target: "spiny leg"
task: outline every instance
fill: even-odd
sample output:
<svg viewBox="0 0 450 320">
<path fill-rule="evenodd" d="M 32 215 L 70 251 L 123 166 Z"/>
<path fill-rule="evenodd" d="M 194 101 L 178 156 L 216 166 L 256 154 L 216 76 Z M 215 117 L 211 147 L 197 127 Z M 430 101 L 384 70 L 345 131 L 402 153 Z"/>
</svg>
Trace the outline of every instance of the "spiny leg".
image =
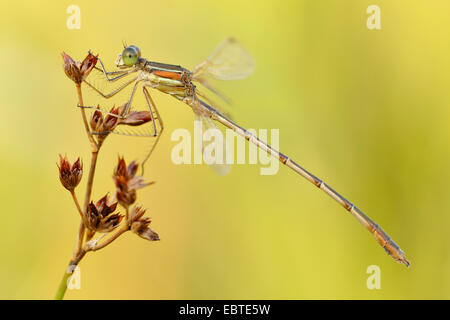
<svg viewBox="0 0 450 320">
<path fill-rule="evenodd" d="M 147 95 L 149 95 L 148 91 L 146 89 L 144 85 L 143 87 L 143 92 L 146 99 L 147 105 L 149 109 L 149 111 L 151 115 L 152 122 L 153 128 L 153 137 L 157 136 L 157 131 L 154 114 L 153 113 L 152 107 L 150 103 L 149 99 Z M 154 103 L 153 104 L 154 106 Z"/>
<path fill-rule="evenodd" d="M 122 78 L 127 75 L 137 71 L 136 67 L 129 70 L 121 70 L 110 72 L 106 71 L 106 70 L 103 63 L 100 58 L 97 58 L 100 63 L 101 67 L 101 69 L 97 67 L 95 67 L 96 70 L 101 71 L 104 73 L 105 77 L 109 82 L 113 82 Z M 119 74 L 118 76 L 111 78 L 109 78 L 109 75 L 116 75 L 114 74 Z"/>
<path fill-rule="evenodd" d="M 113 96 L 125 88 L 132 83 L 136 81 L 137 81 L 137 77 L 135 77 L 120 86 L 116 89 L 109 93 L 104 93 L 100 90 L 90 83 L 88 81 L 84 80 L 85 83 L 96 92 L 102 96 L 102 97 L 107 99 Z"/>
<path fill-rule="evenodd" d="M 77 107 L 97 110 L 105 114 L 107 114 L 116 117 L 120 119 L 124 119 L 128 115 L 131 105 L 132 100 L 136 91 L 138 85 L 141 80 L 137 80 L 137 76 L 136 78 L 129 82 L 125 84 L 121 87 L 116 90 L 120 90 L 119 91 L 134 81 L 135 81 L 135 84 L 132 91 L 131 95 L 124 112 L 123 115 L 119 115 L 108 112 L 109 111 L 102 110 L 92 106 L 83 106 L 77 105 Z M 106 96 L 95 88 L 94 89 L 105 98 L 109 98 L 113 95 L 117 93 L 118 91 L 113 93 L 111 96 Z"/>
<path fill-rule="evenodd" d="M 146 162 L 149 158 L 156 146 L 160 138 L 164 128 L 163 122 L 154 102 L 145 86 L 143 86 L 143 91 L 152 117 L 154 129 L 154 137 L 156 137 L 156 139 L 148 154 L 146 156 L 142 163 L 142 176 L 144 173 L 144 166 Z M 156 113 L 156 117 L 158 121 L 160 126 L 160 130 L 158 134 L 157 129 L 154 120 L 154 115 L 153 117 L 152 106 Z"/>
<path fill-rule="evenodd" d="M 128 114 L 131 108 L 131 104 L 136 91 L 138 85 L 141 80 L 137 80 L 134 86 L 130 97 L 126 107 L 123 115 L 122 118 L 125 118 Z"/>
<path fill-rule="evenodd" d="M 114 75 L 120 75 L 128 72 L 127 71 L 127 70 L 108 71 L 105 70 L 107 69 L 100 68 L 96 66 L 93 68 L 96 69 L 98 71 L 103 73 L 105 75 L 109 75 L 107 76 Z"/>
<path fill-rule="evenodd" d="M 83 106 L 77 105 L 77 107 L 81 108 L 92 109 L 108 115 L 113 116 L 120 119 L 125 119 L 129 112 L 131 107 L 132 100 L 136 91 L 138 85 L 140 81 L 141 80 L 137 80 L 134 86 L 129 100 L 127 104 L 123 114 L 121 115 L 114 114 L 110 112 L 91 106 Z M 91 133 L 95 135 L 100 133 L 92 132 Z"/>
<path fill-rule="evenodd" d="M 99 109 L 98 107 L 90 106 L 85 106 L 77 105 L 78 108 L 89 109 L 90 109 L 101 112 L 101 113 L 112 116 L 123 120 L 124 116 L 120 116 L 117 114 L 112 113 L 105 110 Z"/>
</svg>

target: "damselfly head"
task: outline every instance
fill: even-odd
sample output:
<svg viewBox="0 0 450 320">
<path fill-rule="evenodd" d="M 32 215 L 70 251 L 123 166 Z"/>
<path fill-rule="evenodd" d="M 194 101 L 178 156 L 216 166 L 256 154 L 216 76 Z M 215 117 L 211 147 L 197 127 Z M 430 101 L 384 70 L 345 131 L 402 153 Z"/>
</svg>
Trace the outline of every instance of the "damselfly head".
<svg viewBox="0 0 450 320">
<path fill-rule="evenodd" d="M 140 57 L 141 57 L 141 53 L 140 49 L 136 46 L 135 45 L 131 45 L 126 47 L 125 47 L 121 54 L 119 54 L 119 56 L 116 62 L 117 67 L 122 68 L 126 68 L 133 67 L 138 62 Z"/>
</svg>

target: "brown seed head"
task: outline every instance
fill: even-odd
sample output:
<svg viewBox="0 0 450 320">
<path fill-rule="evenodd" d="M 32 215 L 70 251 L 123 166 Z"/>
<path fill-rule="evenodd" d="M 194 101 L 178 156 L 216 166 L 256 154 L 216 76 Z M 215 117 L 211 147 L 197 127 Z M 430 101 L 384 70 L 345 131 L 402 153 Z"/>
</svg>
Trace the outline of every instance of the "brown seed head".
<svg viewBox="0 0 450 320">
<path fill-rule="evenodd" d="M 115 169 L 113 175 L 113 179 L 115 183 L 116 187 L 116 195 L 117 199 L 121 205 L 127 208 L 136 201 L 136 190 L 140 189 L 155 182 L 145 183 L 143 176 L 135 176 L 138 169 L 138 165 L 134 160 L 127 166 L 125 161 L 123 157 L 118 157 L 118 164 Z"/>
<path fill-rule="evenodd" d="M 108 195 L 106 195 L 95 203 L 91 202 L 88 206 L 87 211 L 86 225 L 90 230 L 102 233 L 106 233 L 111 231 L 115 229 L 120 223 L 123 218 L 123 216 L 118 213 L 113 214 L 117 207 L 117 202 L 110 204 L 109 202 Z"/>
<path fill-rule="evenodd" d="M 146 211 L 146 210 L 141 207 L 142 206 L 135 205 L 132 209 L 130 213 L 129 219 L 130 223 L 132 223 L 136 221 L 138 221 L 142 218 Z"/>
<path fill-rule="evenodd" d="M 126 208 L 133 204 L 136 200 L 137 196 L 136 190 L 132 189 L 129 188 L 128 185 L 127 181 L 122 177 L 113 178 L 116 185 L 116 197 L 118 201 L 122 206 Z"/>
<path fill-rule="evenodd" d="M 62 184 L 68 191 L 73 191 L 82 179 L 83 171 L 83 165 L 79 157 L 74 163 L 73 163 L 72 167 L 67 159 L 67 156 L 61 157 L 63 156 L 59 155 L 60 160 L 59 165 L 57 164 L 59 171 L 59 177 Z"/>
<path fill-rule="evenodd" d="M 149 217 L 144 217 L 132 223 L 130 228 L 132 232 L 136 233 L 140 237 L 150 241 L 156 241 L 160 240 L 159 235 L 153 230 L 149 227 L 151 220 Z"/>
<path fill-rule="evenodd" d="M 86 78 L 95 66 L 98 60 L 97 56 L 92 55 L 90 51 L 81 64 L 80 69 L 81 75 L 83 80 Z"/>
<path fill-rule="evenodd" d="M 64 52 L 63 51 L 62 55 L 64 62 L 63 66 L 66 76 L 76 83 L 79 84 L 83 81 L 82 77 L 81 72 L 76 62 L 68 55 Z"/>
<path fill-rule="evenodd" d="M 95 66 L 97 62 L 97 57 L 89 53 L 83 61 L 82 63 L 76 62 L 68 55 L 63 51 L 62 55 L 64 62 L 63 67 L 66 74 L 69 78 L 77 84 L 81 84 L 84 79 L 88 76 L 91 71 Z"/>
<path fill-rule="evenodd" d="M 121 125 L 138 126 L 146 123 L 152 120 L 151 113 L 148 111 L 132 111 L 130 112 L 129 112 L 125 119 L 122 119 L 119 124 Z"/>
<path fill-rule="evenodd" d="M 98 142 L 100 146 L 106 138 L 116 127 L 120 121 L 121 112 L 122 112 L 120 107 L 116 108 L 114 106 L 104 118 L 103 114 L 100 110 L 100 106 L 97 106 L 97 110 L 92 114 L 90 122 L 90 126 L 92 130 L 97 136 Z"/>
<path fill-rule="evenodd" d="M 117 125 L 139 126 L 140 125 L 144 124 L 152 120 L 151 112 L 147 111 L 129 111 L 125 118 L 121 118 Z M 118 107 L 116 112 L 121 116 L 123 116 L 127 108 L 128 104 L 129 103 L 126 103 Z"/>
</svg>

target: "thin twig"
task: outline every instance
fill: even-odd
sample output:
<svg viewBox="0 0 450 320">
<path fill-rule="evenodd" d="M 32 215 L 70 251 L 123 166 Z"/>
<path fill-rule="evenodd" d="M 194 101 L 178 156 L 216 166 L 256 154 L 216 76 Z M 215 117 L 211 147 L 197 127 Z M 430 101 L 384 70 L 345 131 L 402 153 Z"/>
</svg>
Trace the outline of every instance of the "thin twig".
<svg viewBox="0 0 450 320">
<path fill-rule="evenodd" d="M 99 146 L 91 134 L 85 111 L 83 108 L 80 108 L 87 135 L 91 145 L 92 155 L 85 196 L 83 210 L 80 207 L 74 192 L 72 192 L 78 211 L 82 217 L 81 220 L 77 239 L 74 251 L 73 256 L 65 273 L 58 289 L 55 299 L 62 300 L 67 288 L 67 283 L 75 268 L 87 252 L 83 248 L 83 240 L 86 228 L 84 222 L 83 216 L 85 216 L 91 198 L 93 183 L 98 155 L 100 147 Z M 83 105 L 82 93 L 80 84 L 76 84 L 79 105 Z M 89 237 L 93 237 L 93 234 L 89 232 Z"/>
<path fill-rule="evenodd" d="M 85 251 L 96 251 L 105 247 L 111 243 L 121 235 L 127 231 L 128 231 L 130 227 L 129 226 L 127 222 L 115 233 L 115 234 L 102 243 L 89 248 L 84 248 Z"/>
<path fill-rule="evenodd" d="M 78 233 L 77 239 L 73 254 L 72 260 L 75 260 L 80 253 L 82 249 L 83 244 L 83 240 L 85 231 L 85 225 L 83 220 L 81 220 Z"/>
<path fill-rule="evenodd" d="M 90 201 L 91 197 L 93 182 L 98 155 L 99 150 L 99 146 L 95 141 L 90 131 L 86 116 L 85 109 L 81 108 L 81 112 L 86 131 L 91 144 L 92 153 L 89 174 L 87 184 L 84 204 L 83 209 L 85 214 L 87 212 L 87 208 Z M 79 229 L 78 237 L 76 245 L 74 252 L 74 257 L 76 257 L 82 248 L 85 231 L 85 226 L 82 218 Z M 76 85 L 79 104 L 83 106 L 83 100 L 82 96 L 81 85 L 78 84 Z"/>
<path fill-rule="evenodd" d="M 98 155 L 99 150 L 95 151 L 92 151 L 92 154 L 90 167 L 87 184 L 86 191 L 84 206 L 84 207 L 85 213 L 91 199 L 91 195 L 92 191 L 93 183 L 96 167 L 96 166 Z"/>
<path fill-rule="evenodd" d="M 92 152 L 98 152 L 99 148 L 99 147 L 93 136 L 90 131 L 89 125 L 87 119 L 86 113 L 84 108 L 80 108 L 86 132 L 89 140 L 91 144 Z M 76 84 L 77 92 L 80 107 L 81 106 L 85 105 L 83 103 L 81 88 L 81 84 Z"/>
<path fill-rule="evenodd" d="M 98 153 L 100 149 L 100 148 L 96 151 L 92 150 L 91 162 L 86 190 L 85 200 L 84 207 L 85 212 L 87 212 L 87 208 L 91 199 L 92 190 L 94 177 L 96 168 L 96 165 L 98 157 Z M 86 235 L 86 241 L 88 241 L 94 236 L 95 232 L 92 232 L 88 231 Z M 82 241 L 82 237 L 81 235 L 81 239 Z"/>
<path fill-rule="evenodd" d="M 84 218 L 84 215 L 82 210 L 80 206 L 76 195 L 74 190 L 70 190 L 70 192 L 74 201 L 76 207 L 78 212 L 79 212 L 80 216 L 83 222 Z"/>
</svg>

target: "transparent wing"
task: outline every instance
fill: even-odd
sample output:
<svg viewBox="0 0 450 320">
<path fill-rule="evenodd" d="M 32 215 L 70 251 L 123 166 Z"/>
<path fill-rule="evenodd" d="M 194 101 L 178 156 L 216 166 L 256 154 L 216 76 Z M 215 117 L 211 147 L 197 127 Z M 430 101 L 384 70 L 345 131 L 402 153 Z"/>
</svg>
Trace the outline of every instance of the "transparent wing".
<svg viewBox="0 0 450 320">
<path fill-rule="evenodd" d="M 138 107 L 132 108 L 128 114 L 126 122 L 119 123 L 113 130 L 109 132 L 110 135 L 107 139 L 107 143 L 111 149 L 124 155 L 129 158 L 138 162 L 143 168 L 146 162 L 154 150 L 161 135 L 162 129 L 161 124 L 158 120 L 158 115 L 153 107 L 151 113 L 147 106 L 142 108 Z M 104 112 L 103 117 L 108 117 L 108 113 L 112 110 L 100 106 L 100 111 Z M 142 117 L 151 118 L 148 122 L 140 123 L 139 121 Z"/>
<path fill-rule="evenodd" d="M 158 114 L 152 106 L 149 110 L 149 104 L 146 103 L 144 95 L 140 92 L 136 92 L 129 115 L 145 112 L 150 112 L 152 120 L 142 124 L 137 123 L 133 124 L 120 124 L 111 132 L 111 136 L 108 139 L 108 144 L 114 145 L 120 152 L 141 164 L 144 165 L 157 144 L 162 129 L 158 118 Z M 125 101 L 129 100 L 134 83 L 132 83 L 109 99 L 101 98 L 94 89 L 87 85 L 83 88 L 87 89 L 85 101 L 90 101 L 94 100 L 98 103 L 100 99 L 100 109 L 105 117 L 114 105 L 120 105 Z M 109 82 L 101 69 L 95 68 L 88 77 L 87 80 L 92 86 L 104 93 L 109 93 L 113 92 L 135 77 L 132 73 L 114 82 Z M 112 77 L 122 72 L 113 70 L 110 75 Z"/>
<path fill-rule="evenodd" d="M 194 69 L 194 80 L 202 78 L 206 76 L 210 76 L 216 79 L 223 80 L 235 80 L 242 79 L 250 75 L 254 69 L 254 61 L 248 52 L 233 38 L 227 38 L 219 44 L 208 58 L 208 59 L 198 65 Z"/>
<path fill-rule="evenodd" d="M 144 167 L 145 164 L 154 150 L 162 132 L 161 124 L 158 118 L 158 114 L 152 105 L 151 110 L 147 110 L 144 112 L 150 112 L 151 116 L 151 120 L 143 124 L 135 125 L 119 124 L 112 132 L 113 134 L 131 137 L 135 137 L 137 139 L 144 139 L 142 147 L 139 147 L 140 151 L 137 157 L 137 161 Z M 131 117 L 135 114 L 139 114 L 144 111 L 138 110 L 131 109 L 129 116 Z M 133 141 L 132 145 L 133 144 L 137 146 L 137 141 Z"/>
<path fill-rule="evenodd" d="M 202 141 L 202 153 L 204 162 L 208 164 L 217 174 L 223 176 L 228 174 L 231 170 L 231 166 L 227 162 L 227 148 L 225 136 L 221 130 L 217 127 L 213 120 L 206 116 L 200 113 L 196 113 L 196 119 L 201 121 L 202 125 L 203 138 Z"/>
<path fill-rule="evenodd" d="M 132 73 L 125 76 L 113 82 L 109 82 L 106 78 L 102 70 L 97 67 L 95 67 L 89 75 L 85 81 L 84 89 L 88 93 L 92 93 L 97 94 L 96 89 L 104 94 L 109 94 L 112 92 L 114 92 L 122 87 L 137 75 Z M 113 96 L 117 97 L 124 97 L 130 94 L 133 86 L 133 82 L 118 92 L 119 93 Z M 122 71 L 116 71 L 111 67 L 110 77 L 114 77 L 123 73 Z"/>
<path fill-rule="evenodd" d="M 157 136 L 160 129 L 158 122 L 155 122 L 155 125 L 158 129 L 153 128 L 153 124 L 152 121 L 149 122 L 139 126 L 126 125 L 120 124 L 114 129 L 111 133 L 119 135 L 134 137 L 145 137 L 149 138 Z"/>
<path fill-rule="evenodd" d="M 231 100 L 224 94 L 217 89 L 212 85 L 211 85 L 209 81 L 208 81 L 204 78 L 197 78 L 194 80 L 198 82 L 201 84 L 207 89 L 218 97 L 227 104 L 230 105 L 232 104 Z M 201 94 L 204 99 L 206 97 L 200 93 L 200 96 Z M 197 93 L 199 92 L 197 89 Z"/>
<path fill-rule="evenodd" d="M 231 119 L 232 117 L 229 111 L 229 108 L 225 108 L 225 107 L 229 107 L 231 105 L 228 100 L 227 102 L 228 102 L 225 106 L 214 99 L 216 97 L 210 97 L 202 92 L 197 86 L 196 95 L 198 96 L 207 103 L 212 106 L 221 113 L 225 115 L 229 118 Z M 221 98 L 220 95 L 219 98 Z"/>
</svg>

